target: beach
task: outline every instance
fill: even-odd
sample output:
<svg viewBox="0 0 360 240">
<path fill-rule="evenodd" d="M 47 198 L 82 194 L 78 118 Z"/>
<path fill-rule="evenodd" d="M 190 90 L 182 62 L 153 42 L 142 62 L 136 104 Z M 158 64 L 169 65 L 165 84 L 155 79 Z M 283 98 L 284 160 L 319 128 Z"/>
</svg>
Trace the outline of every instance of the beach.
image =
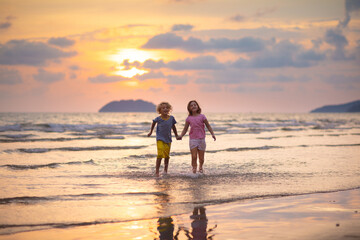
<svg viewBox="0 0 360 240">
<path fill-rule="evenodd" d="M 191 172 L 189 143 L 187 134 L 182 141 L 172 141 L 168 173 L 155 177 L 156 143 L 155 136 L 147 137 L 155 113 L 1 113 L 0 121 L 0 239 L 202 239 L 206 238 L 221 239 L 359 239 L 360 174 L 360 114 L 214 114 L 206 114 L 216 136 L 216 141 L 206 137 L 207 148 L 205 155 L 204 174 Z M 187 114 L 179 113 L 175 115 L 178 131 L 182 130 Z"/>
<path fill-rule="evenodd" d="M 193 238 L 194 229 L 204 236 L 214 239 L 322 239 L 360 239 L 360 189 L 339 192 L 311 194 L 296 196 L 241 201 L 216 205 L 204 206 L 207 220 L 191 218 L 192 212 L 171 217 L 173 226 L 168 226 L 161 228 L 171 232 L 169 233 L 159 232 L 159 219 L 149 219 L 145 220 L 103 224 L 88 226 L 81 226 L 61 229 L 51 229 L 25 232 L 12 235 L 0 236 L 0 239 L 21 239 L 25 240 L 36 239 L 52 239 L 72 240 L 91 239 L 168 239 L 160 238 L 161 234 L 167 236 L 176 236 L 180 239 L 206 239 L 204 238 Z M 198 224 L 194 224 L 197 220 Z"/>
</svg>

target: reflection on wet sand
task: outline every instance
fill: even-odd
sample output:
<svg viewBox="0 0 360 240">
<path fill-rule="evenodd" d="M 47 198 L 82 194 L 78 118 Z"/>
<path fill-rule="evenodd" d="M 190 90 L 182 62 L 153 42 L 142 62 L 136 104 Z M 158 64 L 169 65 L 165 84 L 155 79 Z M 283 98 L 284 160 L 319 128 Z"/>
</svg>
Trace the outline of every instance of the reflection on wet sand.
<svg viewBox="0 0 360 240">
<path fill-rule="evenodd" d="M 206 216 L 206 211 L 205 207 L 195 207 L 193 211 L 193 215 L 190 216 L 191 220 L 192 218 L 193 220 L 191 224 L 192 230 L 191 232 L 185 229 L 183 230 L 187 233 L 184 234 L 188 237 L 188 239 L 196 240 L 209 239 L 213 239 L 214 235 L 216 234 L 212 233 L 215 228 L 218 226 L 216 224 L 213 228 L 207 229 L 207 226 L 208 220 Z"/>
<path fill-rule="evenodd" d="M 159 233 L 159 239 L 162 240 L 166 240 L 179 239 L 177 238 L 178 236 L 180 231 L 179 229 L 174 237 L 174 228 L 173 219 L 170 217 L 165 217 L 163 218 L 159 218 L 158 222 L 158 226 L 157 229 Z"/>
<path fill-rule="evenodd" d="M 159 218 L 157 230 L 158 230 L 160 240 L 178 240 L 182 233 L 182 231 L 187 240 L 204 240 L 211 239 L 215 236 L 214 229 L 218 226 L 216 225 L 213 227 L 208 229 L 208 220 L 206 215 L 206 211 L 205 207 L 194 207 L 193 213 L 189 218 L 194 220 L 191 223 L 191 230 L 183 226 L 179 226 L 177 231 L 175 235 L 174 234 L 175 226 L 172 217 L 167 217 Z"/>
<path fill-rule="evenodd" d="M 156 237 L 153 239 L 168 240 L 175 240 L 179 239 L 198 240 L 212 239 L 215 235 L 214 230 L 217 226 L 216 224 L 214 227 L 208 229 L 208 219 L 206 215 L 206 211 L 205 207 L 202 206 L 198 207 L 194 207 L 192 214 L 189 219 L 192 219 L 191 225 L 191 229 L 187 227 L 183 226 L 183 224 L 176 226 L 172 217 L 173 216 L 164 216 L 159 218 L 157 222 L 157 233 L 154 234 L 159 237 Z M 170 191 L 171 193 L 171 182 L 166 179 L 158 179 L 155 185 L 158 191 L 163 194 L 156 195 L 154 201 L 157 205 L 158 213 L 162 215 L 168 212 L 170 209 L 172 197 Z M 192 192 L 196 195 L 202 189 L 197 189 Z M 175 235 L 174 234 L 176 227 L 177 229 Z"/>
</svg>

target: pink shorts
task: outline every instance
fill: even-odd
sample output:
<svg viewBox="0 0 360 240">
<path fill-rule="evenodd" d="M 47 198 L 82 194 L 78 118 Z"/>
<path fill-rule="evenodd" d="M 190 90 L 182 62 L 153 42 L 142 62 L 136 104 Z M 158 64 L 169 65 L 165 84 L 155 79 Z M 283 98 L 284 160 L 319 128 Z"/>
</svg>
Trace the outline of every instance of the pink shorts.
<svg viewBox="0 0 360 240">
<path fill-rule="evenodd" d="M 192 149 L 197 148 L 198 150 L 205 151 L 206 147 L 206 145 L 205 138 L 201 139 L 190 139 L 189 143 L 190 149 Z"/>
</svg>

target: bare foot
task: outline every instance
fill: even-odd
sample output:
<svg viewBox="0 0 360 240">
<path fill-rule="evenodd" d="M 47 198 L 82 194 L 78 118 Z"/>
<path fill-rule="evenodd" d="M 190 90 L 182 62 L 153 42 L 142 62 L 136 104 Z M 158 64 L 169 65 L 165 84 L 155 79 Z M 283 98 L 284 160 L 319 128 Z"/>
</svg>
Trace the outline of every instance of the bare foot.
<svg viewBox="0 0 360 240">
<path fill-rule="evenodd" d="M 203 169 L 201 167 L 199 170 L 200 173 L 203 173 Z"/>
<path fill-rule="evenodd" d="M 196 173 L 196 168 L 193 168 L 193 173 Z"/>
</svg>

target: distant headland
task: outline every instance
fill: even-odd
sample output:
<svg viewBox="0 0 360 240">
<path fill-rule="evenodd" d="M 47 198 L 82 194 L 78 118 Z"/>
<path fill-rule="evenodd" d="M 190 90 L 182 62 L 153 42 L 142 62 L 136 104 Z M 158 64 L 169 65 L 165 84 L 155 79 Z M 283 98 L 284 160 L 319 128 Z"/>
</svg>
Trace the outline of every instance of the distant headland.
<svg viewBox="0 0 360 240">
<path fill-rule="evenodd" d="M 155 112 L 156 110 L 156 105 L 150 102 L 149 102 L 142 100 L 121 100 L 119 101 L 113 101 L 103 106 L 99 111 L 100 112 Z"/>
<path fill-rule="evenodd" d="M 312 110 L 311 113 L 342 113 L 349 112 L 347 113 L 356 112 L 360 112 L 360 100 L 356 100 L 358 101 L 355 101 L 343 104 L 337 105 L 328 105 Z"/>
</svg>

